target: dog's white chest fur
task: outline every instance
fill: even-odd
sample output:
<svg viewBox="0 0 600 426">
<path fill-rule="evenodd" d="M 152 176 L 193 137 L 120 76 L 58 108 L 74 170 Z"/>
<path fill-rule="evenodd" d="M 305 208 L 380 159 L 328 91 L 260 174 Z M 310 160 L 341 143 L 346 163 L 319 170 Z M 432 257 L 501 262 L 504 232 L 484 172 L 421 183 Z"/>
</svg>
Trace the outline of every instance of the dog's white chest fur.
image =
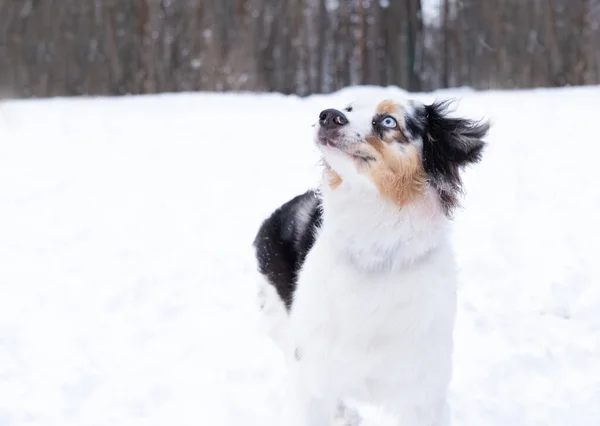
<svg viewBox="0 0 600 426">
<path fill-rule="evenodd" d="M 298 378 L 310 394 L 323 400 L 350 399 L 387 405 L 390 410 L 405 420 L 406 425 L 441 425 L 444 417 L 446 389 L 451 375 L 452 351 L 452 336 L 456 299 L 455 271 L 452 251 L 447 243 L 445 218 L 433 210 L 436 204 L 425 201 L 400 212 L 395 208 L 365 194 L 358 205 L 354 199 L 346 198 L 343 185 L 334 193 L 324 193 L 324 223 L 314 246 L 308 255 L 300 275 L 290 317 Z M 357 190 L 348 191 L 348 197 L 357 197 Z"/>
</svg>

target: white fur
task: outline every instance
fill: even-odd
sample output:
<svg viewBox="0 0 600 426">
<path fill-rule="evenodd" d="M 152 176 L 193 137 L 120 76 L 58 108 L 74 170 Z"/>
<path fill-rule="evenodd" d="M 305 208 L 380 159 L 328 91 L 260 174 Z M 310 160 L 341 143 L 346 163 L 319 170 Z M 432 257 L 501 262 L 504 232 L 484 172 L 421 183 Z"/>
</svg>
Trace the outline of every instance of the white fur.
<svg viewBox="0 0 600 426">
<path fill-rule="evenodd" d="M 333 190 L 324 182 L 321 188 L 323 199 L 323 225 L 301 271 L 290 315 L 284 318 L 281 309 L 275 311 L 286 331 L 278 329 L 273 335 L 284 351 L 289 362 L 291 379 L 284 426 L 329 426 L 340 401 L 355 401 L 380 405 L 395 416 L 398 426 L 448 426 L 449 418 L 446 396 L 452 367 L 452 339 L 456 300 L 456 275 L 453 254 L 449 243 L 447 221 L 434 190 L 428 187 L 423 197 L 402 210 L 380 196 L 375 187 L 359 175 L 351 176 L 352 160 L 323 149 L 325 158 L 343 177 L 341 185 Z"/>
</svg>

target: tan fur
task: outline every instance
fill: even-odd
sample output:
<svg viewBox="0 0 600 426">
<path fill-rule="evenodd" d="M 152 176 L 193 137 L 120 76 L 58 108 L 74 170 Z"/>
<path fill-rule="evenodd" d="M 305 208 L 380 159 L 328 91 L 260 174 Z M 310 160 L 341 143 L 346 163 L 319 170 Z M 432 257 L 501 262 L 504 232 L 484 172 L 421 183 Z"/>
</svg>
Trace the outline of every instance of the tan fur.
<svg viewBox="0 0 600 426">
<path fill-rule="evenodd" d="M 420 156 L 417 148 L 411 145 L 404 145 L 405 152 L 402 156 L 375 136 L 367 137 L 367 142 L 377 151 L 379 158 L 367 165 L 367 174 L 375 184 L 381 194 L 390 199 L 399 207 L 403 207 L 411 203 L 424 194 L 425 176 Z"/>
<path fill-rule="evenodd" d="M 406 143 L 408 142 L 402 131 L 398 130 L 393 130 L 395 131 L 388 131 L 384 136 L 384 141 L 388 143 Z"/>
<path fill-rule="evenodd" d="M 393 101 L 389 100 L 385 100 L 378 105 L 376 109 L 376 113 L 379 114 L 388 114 L 393 115 L 398 113 L 399 112 L 399 108 L 398 107 Z"/>
<path fill-rule="evenodd" d="M 337 189 L 342 182 L 342 179 L 340 175 L 332 169 L 328 169 L 326 173 L 327 173 L 328 183 L 331 189 L 332 190 L 333 190 Z"/>
</svg>

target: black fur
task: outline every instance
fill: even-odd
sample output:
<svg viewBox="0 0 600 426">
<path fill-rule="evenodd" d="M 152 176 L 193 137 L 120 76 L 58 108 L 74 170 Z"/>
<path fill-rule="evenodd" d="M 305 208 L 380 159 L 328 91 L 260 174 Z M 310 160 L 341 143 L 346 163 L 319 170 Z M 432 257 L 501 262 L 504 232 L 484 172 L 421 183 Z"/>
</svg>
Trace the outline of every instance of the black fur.
<svg viewBox="0 0 600 426">
<path fill-rule="evenodd" d="M 466 119 L 449 117 L 447 113 L 448 102 L 437 102 L 426 106 L 415 117 L 407 121 L 407 129 L 414 134 L 421 134 L 423 141 L 423 158 L 424 168 L 429 181 L 438 192 L 441 201 L 447 215 L 450 216 L 454 208 L 458 205 L 459 196 L 462 192 L 461 169 L 471 163 L 479 162 L 485 144 L 483 140 L 489 129 L 489 123 L 485 122 L 481 123 Z"/>
<path fill-rule="evenodd" d="M 322 224 L 321 201 L 317 193 L 311 189 L 305 193 L 294 198 L 280 207 L 267 219 L 263 223 L 254 241 L 254 245 L 260 271 L 276 289 L 288 309 L 291 307 L 293 294 L 296 287 L 297 276 L 307 254 L 314 244 L 315 238 L 315 232 Z"/>
</svg>

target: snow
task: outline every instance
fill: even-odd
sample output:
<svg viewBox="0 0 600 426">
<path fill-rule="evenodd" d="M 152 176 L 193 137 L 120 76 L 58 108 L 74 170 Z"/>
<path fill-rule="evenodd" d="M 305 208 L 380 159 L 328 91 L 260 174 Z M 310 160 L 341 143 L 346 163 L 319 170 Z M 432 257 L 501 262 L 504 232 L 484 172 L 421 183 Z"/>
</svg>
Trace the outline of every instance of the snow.
<svg viewBox="0 0 600 426">
<path fill-rule="evenodd" d="M 379 5 L 380 3 L 381 8 L 386 9 L 390 6 L 390 0 L 379 0 Z"/>
<path fill-rule="evenodd" d="M 251 242 L 261 220 L 283 201 L 316 184 L 319 176 L 318 154 L 311 141 L 311 125 L 322 108 L 341 105 L 359 92 L 380 90 L 382 96 L 400 94 L 399 89 L 351 88 L 335 94 L 304 99 L 273 94 L 189 94 L 101 99 L 14 101 L 0 103 L 0 426 L 189 425 L 271 425 L 281 401 L 285 372 L 279 352 L 260 330 L 255 300 L 256 278 Z M 458 113 L 492 118 L 493 126 L 484 161 L 466 173 L 467 198 L 456 216 L 454 240 L 461 269 L 455 367 L 451 396 L 455 426 L 597 426 L 600 422 L 600 243 L 600 189 L 596 177 L 599 148 L 596 133 L 600 87 L 515 92 L 448 91 L 414 96 L 420 99 L 459 97 Z M 381 424 L 367 414 L 367 424 Z"/>
<path fill-rule="evenodd" d="M 442 0 L 422 0 L 421 2 L 423 19 L 427 24 L 434 25 L 438 24 L 440 19 L 442 4 Z"/>
</svg>

